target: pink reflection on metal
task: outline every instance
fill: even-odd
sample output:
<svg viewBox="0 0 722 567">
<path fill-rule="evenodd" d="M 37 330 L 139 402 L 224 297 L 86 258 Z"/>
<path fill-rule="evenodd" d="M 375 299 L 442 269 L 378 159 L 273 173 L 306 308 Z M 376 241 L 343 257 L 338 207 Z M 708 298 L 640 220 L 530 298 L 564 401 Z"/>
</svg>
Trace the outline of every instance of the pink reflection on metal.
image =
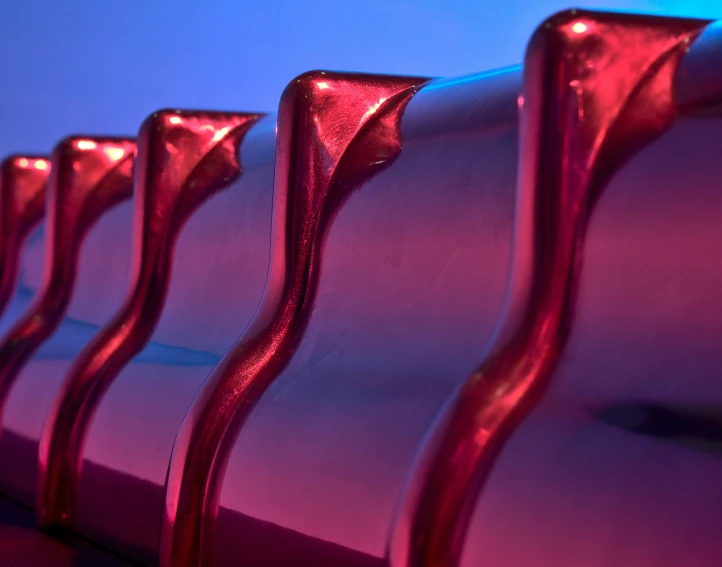
<svg viewBox="0 0 722 567">
<path fill-rule="evenodd" d="M 421 455 L 402 500 L 389 551 L 392 567 L 457 566 L 473 509 L 485 479 L 511 432 L 536 404 L 547 385 L 567 335 L 580 263 L 578 256 L 588 218 L 596 197 L 610 174 L 639 149 L 668 129 L 677 115 L 672 92 L 673 76 L 689 43 L 705 26 L 703 21 L 586 12 L 571 10 L 550 18 L 532 37 L 526 54 L 520 130 L 520 151 L 513 260 L 506 308 L 501 325 L 482 366 L 462 386 L 445 409 L 437 428 Z"/>
<path fill-rule="evenodd" d="M 49 182 L 46 223 L 46 256 L 42 283 L 33 302 L 26 313 L 14 324 L 0 342 L 0 360 L 4 361 L 0 369 L 0 422 L 8 393 L 24 364 L 58 326 L 68 306 L 75 282 L 80 248 L 89 229 L 109 209 L 132 195 L 132 174 L 135 151 L 135 141 L 122 138 L 87 138 L 69 137 L 59 143 L 53 151 L 51 174 Z M 110 148 L 122 151 L 124 156 L 110 159 L 105 151 Z"/>
<path fill-rule="evenodd" d="M 5 159 L 0 166 L 0 315 L 5 308 L 16 283 L 21 248 L 25 239 L 31 231 L 40 221 L 45 211 L 45 191 L 50 169 L 50 160 L 42 156 L 12 156 Z"/>
<path fill-rule="evenodd" d="M 96 407 L 114 379 L 123 368 L 148 342 L 162 312 L 170 280 L 174 246 L 181 228 L 189 217 L 208 197 L 227 186 L 242 173 L 237 149 L 246 132 L 260 118 L 259 114 L 163 110 L 150 116 L 140 129 L 134 204 L 134 241 L 131 284 L 124 304 L 114 318 L 83 350 L 73 364 L 47 417 L 39 450 L 39 474 L 36 513 L 39 523 L 44 526 L 56 523 L 73 525 L 82 446 Z"/>
<path fill-rule="evenodd" d="M 162 530 L 160 556 L 161 565 L 170 567 L 211 565 L 213 544 L 208 540 L 217 520 L 220 486 L 229 451 L 238 430 L 260 396 L 289 360 L 301 337 L 313 305 L 324 237 L 328 226 L 344 199 L 367 178 L 392 163 L 401 151 L 399 125 L 401 114 L 411 96 L 427 80 L 416 78 L 311 72 L 296 78 L 284 91 L 279 108 L 274 191 L 274 212 L 269 275 L 263 299 L 249 330 L 216 368 L 197 395 L 177 437 L 168 475 L 165 516 Z"/>
</svg>

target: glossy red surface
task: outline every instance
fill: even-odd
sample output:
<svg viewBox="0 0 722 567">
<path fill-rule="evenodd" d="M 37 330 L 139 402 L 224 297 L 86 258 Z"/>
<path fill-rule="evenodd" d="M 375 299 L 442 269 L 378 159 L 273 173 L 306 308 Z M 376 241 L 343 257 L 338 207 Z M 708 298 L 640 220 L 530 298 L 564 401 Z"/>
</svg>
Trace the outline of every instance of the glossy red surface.
<svg viewBox="0 0 722 567">
<path fill-rule="evenodd" d="M 513 258 L 506 308 L 497 334 L 482 365 L 460 389 L 448 405 L 411 478 L 390 544 L 390 561 L 393 566 L 457 566 L 473 509 L 485 480 L 508 437 L 541 398 L 566 340 L 581 263 L 578 256 L 591 208 L 611 173 L 639 149 L 669 128 L 676 117 L 672 83 L 676 69 L 690 42 L 707 22 L 573 11 L 553 16 L 532 36 L 525 60 L 520 123 L 520 148 Z"/>
<path fill-rule="evenodd" d="M 217 566 L 233 566 L 240 556 L 249 567 L 298 564 L 331 567 L 342 565 L 382 566 L 396 502 L 417 449 L 441 404 L 472 371 L 500 313 L 506 283 L 513 213 L 517 131 L 517 101 L 521 76 L 519 68 L 427 83 L 410 99 L 399 124 L 404 149 L 395 161 L 352 193 L 328 226 L 312 312 L 297 347 L 257 402 L 234 442 L 224 476 L 217 528 L 210 543 L 215 546 Z"/>
<path fill-rule="evenodd" d="M 131 196 L 133 163 L 135 152 L 135 141 L 119 138 L 70 137 L 60 142 L 54 149 L 52 159 L 52 172 L 48 185 L 45 265 L 42 284 L 27 312 L 13 325 L 0 342 L 0 358 L 3 362 L 0 372 L 0 419 L 10 389 L 26 361 L 57 327 L 68 305 L 75 281 L 80 246 L 88 230 L 107 210 Z"/>
<path fill-rule="evenodd" d="M 340 204 L 361 182 L 393 161 L 402 149 L 398 129 L 400 117 L 408 100 L 425 79 L 354 75 L 314 72 L 298 77 L 285 90 L 279 107 L 271 259 L 264 297 L 250 329 L 215 369 L 195 399 L 178 435 L 171 460 L 167 484 L 166 509 L 161 535 L 160 561 L 163 566 L 210 564 L 213 547 L 207 539 L 216 522 L 222 474 L 235 433 L 273 377 L 287 362 L 302 334 L 313 304 L 325 230 Z"/>
<path fill-rule="evenodd" d="M 127 269 L 121 249 L 130 231 L 129 203 L 107 214 L 87 239 L 97 238 L 93 269 L 78 272 L 90 285 L 67 307 L 56 331 L 23 367 L 6 402 L 0 446 L 0 487 L 23 503 L 39 502 L 39 521 L 60 523 L 144 565 L 292 565 L 377 567 L 511 565 L 622 567 L 718 564 L 722 382 L 720 281 L 722 140 L 716 67 L 722 33 L 704 22 L 572 11 L 552 17 L 532 38 L 524 67 L 437 81 L 311 72 L 289 86 L 281 103 L 274 165 L 274 117 L 210 125 L 192 120 L 219 114 L 166 111 L 145 124 L 141 141 L 133 274 L 125 305 L 108 326 L 121 298 L 101 278 Z M 27 544 L 15 558 L 34 558 L 48 549 L 58 561 L 74 561 L 71 548 L 4 524 L 0 499 L 0 547 L 15 534 Z M 40 284 L 38 241 L 22 251 L 22 293 L 8 306 L 13 316 Z M 44 479 L 33 494 L 39 443 Z M 61 398 L 56 391 L 73 361 Z M 76 358 L 93 334 L 96 341 Z"/>
<path fill-rule="evenodd" d="M 242 175 L 226 189 L 216 193 L 192 214 L 180 232 L 174 248 L 171 279 L 161 315 L 147 345 L 123 367 L 97 405 L 82 450 L 74 529 L 141 562 L 155 563 L 157 555 L 167 471 L 175 437 L 194 396 L 209 373 L 251 320 L 262 296 L 268 264 L 275 138 L 275 116 L 257 121 L 243 137 L 238 157 L 243 169 Z M 106 509 L 116 510 L 116 514 L 108 515 Z"/>
<path fill-rule="evenodd" d="M 130 263 L 132 211 L 132 202 L 126 201 L 114 207 L 102 216 L 88 233 L 80 249 L 77 273 L 68 305 L 58 326 L 22 367 L 6 399 L 0 436 L 0 462 L 6 461 L 12 464 L 0 470 L 0 489 L 23 505 L 34 507 L 38 472 L 38 445 L 49 410 L 73 361 L 105 322 L 119 309 L 127 283 Z M 42 279 L 43 225 L 22 252 L 22 270 L 18 288 L 8 309 L 9 318 L 18 319 L 37 295 Z"/>
<path fill-rule="evenodd" d="M 16 284 L 19 264 L 20 251 L 25 239 L 33 228 L 39 223 L 45 211 L 45 189 L 50 170 L 50 160 L 44 156 L 18 156 L 7 157 L 0 166 L 0 314 L 4 310 Z"/>
<path fill-rule="evenodd" d="M 148 118 L 140 130 L 135 191 L 135 238 L 130 289 L 125 303 L 113 319 L 78 356 L 51 408 L 40 443 L 39 474 L 36 512 L 41 526 L 57 522 L 70 526 L 73 521 L 81 449 L 98 402 L 117 374 L 147 343 L 161 314 L 170 280 L 173 250 L 178 232 L 195 209 L 213 193 L 225 187 L 241 174 L 241 165 L 238 159 L 238 147 L 244 134 L 259 116 L 245 113 L 159 111 Z"/>
<path fill-rule="evenodd" d="M 588 222 L 569 332 L 544 395 L 506 441 L 486 479 L 475 506 L 462 557 L 462 567 L 484 564 L 619 567 L 696 565 L 714 567 L 720 560 L 719 538 L 722 462 L 719 458 L 722 354 L 718 346 L 722 331 L 721 263 L 710 259 L 722 256 L 722 200 L 718 180 L 722 175 L 720 118 L 681 117 L 659 138 L 643 148 L 614 173 L 599 196 Z"/>
</svg>

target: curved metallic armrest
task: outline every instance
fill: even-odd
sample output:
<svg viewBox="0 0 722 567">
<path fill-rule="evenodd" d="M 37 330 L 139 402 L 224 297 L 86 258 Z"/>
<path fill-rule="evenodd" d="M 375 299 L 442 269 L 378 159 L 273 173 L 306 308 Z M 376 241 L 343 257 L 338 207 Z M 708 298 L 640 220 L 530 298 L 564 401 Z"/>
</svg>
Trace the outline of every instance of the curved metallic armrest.
<svg viewBox="0 0 722 567">
<path fill-rule="evenodd" d="M 87 233 L 101 216 L 121 201 L 130 197 L 132 170 L 135 148 L 134 141 L 120 138 L 69 137 L 58 144 L 54 150 L 52 160 L 52 172 L 48 187 L 47 211 L 45 233 L 46 256 L 42 283 L 28 309 L 4 336 L 0 342 L 0 358 L 3 362 L 0 372 L 0 423 L 7 401 L 8 394 L 25 364 L 58 327 L 67 308 L 74 288 L 81 245 Z"/>
<path fill-rule="evenodd" d="M 394 160 L 401 150 L 398 128 L 401 112 L 413 93 L 425 79 L 312 72 L 295 79 L 285 90 L 279 108 L 274 185 L 274 209 L 269 274 L 263 299 L 251 326 L 237 344 L 224 358 L 197 395 L 176 439 L 167 482 L 166 509 L 161 537 L 160 564 L 169 566 L 194 565 L 207 562 L 212 549 L 207 537 L 216 519 L 222 471 L 234 434 L 262 393 L 287 362 L 301 337 L 312 308 L 326 228 L 341 203 L 362 181 Z"/>
<path fill-rule="evenodd" d="M 6 158 L 0 165 L 0 246 L 0 315 L 3 312 L 17 282 L 20 254 L 24 241 L 33 228 L 40 222 L 45 212 L 45 190 L 50 170 L 50 159 L 44 156 L 18 155 Z"/>
<path fill-rule="evenodd" d="M 178 233 L 191 214 L 212 194 L 227 186 L 241 174 L 237 153 L 240 141 L 259 116 L 255 114 L 164 110 L 150 116 L 140 130 L 134 203 L 135 207 L 134 246 L 130 287 L 125 302 L 113 319 L 78 356 L 54 401 L 40 441 L 40 469 L 36 512 L 41 526 L 57 522 L 70 526 L 74 523 L 76 494 L 82 447 L 96 407 L 118 373 L 149 341 L 161 315 L 170 281 L 173 253 Z"/>
</svg>

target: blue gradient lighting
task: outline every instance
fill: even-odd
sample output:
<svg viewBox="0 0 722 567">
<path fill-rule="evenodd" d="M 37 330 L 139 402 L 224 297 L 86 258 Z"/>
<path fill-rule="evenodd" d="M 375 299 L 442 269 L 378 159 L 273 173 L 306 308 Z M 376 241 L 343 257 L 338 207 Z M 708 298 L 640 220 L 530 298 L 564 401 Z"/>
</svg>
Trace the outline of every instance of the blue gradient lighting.
<svg viewBox="0 0 722 567">
<path fill-rule="evenodd" d="M 3 3 L 0 38 L 0 153 L 49 151 L 56 141 L 71 132 L 134 134 L 143 118 L 156 109 L 167 107 L 274 111 L 283 86 L 295 75 L 314 68 L 454 77 L 515 64 L 521 60 L 525 43 L 535 26 L 545 17 L 571 5 L 557 0 L 507 0 L 503 2 L 480 2 L 476 0 L 364 0 L 358 3 L 323 0 L 247 2 L 230 0 L 199 2 L 192 0 L 131 1 L 119 3 L 78 0 L 66 2 L 8 0 Z M 694 17 L 722 18 L 722 3 L 717 0 L 598 0 L 576 2 L 576 7 L 611 9 Z"/>
</svg>

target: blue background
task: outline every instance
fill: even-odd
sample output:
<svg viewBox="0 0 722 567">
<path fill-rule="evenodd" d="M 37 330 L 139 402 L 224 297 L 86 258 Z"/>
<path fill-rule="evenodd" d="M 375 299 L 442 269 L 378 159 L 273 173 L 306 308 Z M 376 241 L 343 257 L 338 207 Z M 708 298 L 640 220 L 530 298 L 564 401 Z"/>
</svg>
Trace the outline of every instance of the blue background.
<svg viewBox="0 0 722 567">
<path fill-rule="evenodd" d="M 556 0 L 367 0 L 352 2 L 327 0 L 263 1 L 258 2 L 185 0 L 168 1 L 50 0 L 0 0 L 0 155 L 15 152 L 48 152 L 59 138 L 71 133 L 134 134 L 143 119 L 155 109 L 166 107 L 274 111 L 282 89 L 296 74 L 315 68 L 439 76 L 463 75 L 516 63 L 521 61 L 526 39 L 543 18 L 570 5 Z M 577 2 L 575 6 L 633 10 L 672 15 L 722 18 L 722 0 L 599 0 Z"/>
</svg>

